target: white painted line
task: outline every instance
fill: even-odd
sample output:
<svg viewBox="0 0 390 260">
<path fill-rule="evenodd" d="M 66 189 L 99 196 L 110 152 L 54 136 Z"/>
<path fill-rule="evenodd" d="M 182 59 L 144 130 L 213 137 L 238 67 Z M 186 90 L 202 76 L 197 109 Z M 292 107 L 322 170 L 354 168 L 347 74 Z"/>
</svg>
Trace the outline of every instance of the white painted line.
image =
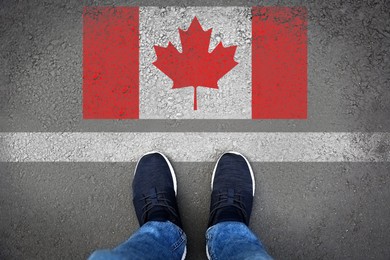
<svg viewBox="0 0 390 260">
<path fill-rule="evenodd" d="M 169 156 L 172 161 L 181 162 L 215 162 L 224 151 L 232 150 L 243 153 L 251 162 L 390 162 L 390 133 L 284 133 L 234 133 L 173 133 L 169 132 L 155 133 L 138 132 L 134 133 L 90 132 L 74 132 L 54 133 L 48 132 L 18 133 L 0 133 L 0 162 L 136 162 L 141 155 L 148 151 L 158 150 Z"/>
</svg>

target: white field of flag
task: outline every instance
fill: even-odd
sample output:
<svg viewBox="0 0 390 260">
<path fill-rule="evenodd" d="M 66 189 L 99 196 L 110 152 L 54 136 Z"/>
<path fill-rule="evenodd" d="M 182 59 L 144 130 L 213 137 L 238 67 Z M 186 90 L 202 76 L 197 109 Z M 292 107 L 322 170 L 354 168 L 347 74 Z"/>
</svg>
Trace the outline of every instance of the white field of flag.
<svg viewBox="0 0 390 260">
<path fill-rule="evenodd" d="M 140 119 L 147 119 L 251 119 L 252 115 L 251 106 L 252 97 L 251 87 L 251 7 L 195 7 L 181 8 L 169 7 L 165 8 L 153 7 L 140 7 Z M 218 81 L 218 89 L 202 87 L 197 87 L 198 110 L 193 110 L 194 94 L 194 87 L 189 87 L 174 89 L 172 80 L 152 64 L 157 58 L 154 49 L 154 45 L 166 47 L 170 41 L 181 53 L 182 49 L 179 33 L 179 28 L 187 30 L 196 15 L 204 31 L 212 28 L 209 50 L 211 53 L 220 41 L 225 46 L 238 46 L 234 58 L 239 64 L 231 70 Z"/>
</svg>

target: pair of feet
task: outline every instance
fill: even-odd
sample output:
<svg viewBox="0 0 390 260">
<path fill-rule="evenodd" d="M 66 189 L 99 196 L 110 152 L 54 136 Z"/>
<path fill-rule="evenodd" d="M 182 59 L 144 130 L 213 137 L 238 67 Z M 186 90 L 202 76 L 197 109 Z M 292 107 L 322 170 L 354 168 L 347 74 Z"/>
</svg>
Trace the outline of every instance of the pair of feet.
<svg viewBox="0 0 390 260">
<path fill-rule="evenodd" d="M 133 182 L 133 201 L 136 213 L 140 226 L 149 221 L 169 221 L 182 228 L 182 223 L 180 217 L 176 199 L 177 191 L 177 185 L 175 173 L 171 164 L 165 155 L 157 152 L 152 152 L 144 155 L 138 162 L 135 171 Z M 247 159 L 239 153 L 233 152 L 227 152 L 220 157 L 215 166 L 212 177 L 211 187 L 212 191 L 208 227 L 224 221 L 236 221 L 244 223 L 248 226 L 251 213 L 255 189 L 254 176 L 250 165 Z"/>
</svg>

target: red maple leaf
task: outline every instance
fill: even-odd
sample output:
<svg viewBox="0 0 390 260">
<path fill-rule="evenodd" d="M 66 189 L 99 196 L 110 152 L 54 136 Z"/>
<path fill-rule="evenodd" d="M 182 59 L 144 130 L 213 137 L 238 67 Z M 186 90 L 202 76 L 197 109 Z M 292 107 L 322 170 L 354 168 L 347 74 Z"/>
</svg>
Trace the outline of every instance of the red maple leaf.
<svg viewBox="0 0 390 260">
<path fill-rule="evenodd" d="M 179 52 L 170 41 L 167 47 L 154 46 L 157 57 L 157 59 L 153 64 L 170 78 L 173 80 L 173 88 L 178 88 L 194 86 L 194 110 L 197 110 L 197 97 L 196 90 L 198 86 L 213 88 L 218 88 L 217 81 L 238 64 L 234 59 L 234 56 L 237 46 L 224 47 L 221 41 L 210 54 L 208 50 L 210 42 L 210 38 L 212 29 L 204 31 L 196 16 L 187 31 L 179 29 L 180 38 L 182 46 L 182 52 Z"/>
</svg>

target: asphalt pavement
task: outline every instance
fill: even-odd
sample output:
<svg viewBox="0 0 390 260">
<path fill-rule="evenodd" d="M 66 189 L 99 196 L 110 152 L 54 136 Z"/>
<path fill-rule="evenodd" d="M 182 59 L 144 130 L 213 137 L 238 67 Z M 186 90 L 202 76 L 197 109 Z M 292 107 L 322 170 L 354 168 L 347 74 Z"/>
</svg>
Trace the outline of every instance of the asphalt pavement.
<svg viewBox="0 0 390 260">
<path fill-rule="evenodd" d="M 343 133 L 379 137 L 363 144 L 359 138 L 345 140 L 331 139 L 338 148 L 335 154 L 325 145 L 327 139 L 313 140 L 314 144 L 325 144 L 313 150 L 320 157 L 297 158 L 292 152 L 301 150 L 297 140 L 286 141 L 287 157 L 272 148 L 271 140 L 248 142 L 242 153 L 252 155 L 256 181 L 256 192 L 253 213 L 250 226 L 263 242 L 269 253 L 277 259 L 389 259 L 390 255 L 390 147 L 388 135 L 390 131 L 390 2 L 385 0 L 357 1 L 146 1 L 25 1 L 1 0 L 0 6 L 0 133 L 8 139 L 0 138 L 0 259 L 85 259 L 94 249 L 114 247 L 137 229 L 138 225 L 131 202 L 131 184 L 136 156 L 151 148 L 166 147 L 178 177 L 178 199 L 185 230 L 189 239 L 187 259 L 206 259 L 204 231 L 207 223 L 213 161 L 222 151 L 220 147 L 211 145 L 214 139 L 210 137 L 210 145 L 197 152 L 204 161 L 190 160 L 195 156 L 186 154 L 175 155 L 175 148 L 184 143 L 169 139 L 168 133 L 191 132 L 193 136 L 220 133 L 236 136 L 240 133 L 290 133 L 309 134 L 318 133 L 328 137 Z M 134 120 L 82 120 L 82 12 L 85 5 L 190 6 L 250 6 L 275 4 L 307 6 L 308 12 L 308 120 L 192 119 L 186 120 L 156 119 Z M 25 151 L 23 147 L 31 147 L 28 139 L 7 137 L 15 133 L 22 137 L 25 132 L 34 134 L 76 132 L 81 134 L 98 133 L 139 133 L 138 138 L 155 133 L 163 139 L 144 140 L 149 146 L 139 146 L 133 154 L 123 155 L 117 160 L 107 155 L 102 162 L 81 152 L 88 162 L 70 162 L 50 160 L 57 150 L 43 145 L 37 158 L 33 150 Z M 260 156 L 265 145 L 275 160 L 268 161 Z M 8 154 L 16 147 L 21 147 L 19 153 Z M 32 162 L 24 154 L 40 159 Z M 232 147 L 240 148 L 240 143 L 232 143 Z M 347 156 L 356 154 L 362 157 Z"/>
</svg>

